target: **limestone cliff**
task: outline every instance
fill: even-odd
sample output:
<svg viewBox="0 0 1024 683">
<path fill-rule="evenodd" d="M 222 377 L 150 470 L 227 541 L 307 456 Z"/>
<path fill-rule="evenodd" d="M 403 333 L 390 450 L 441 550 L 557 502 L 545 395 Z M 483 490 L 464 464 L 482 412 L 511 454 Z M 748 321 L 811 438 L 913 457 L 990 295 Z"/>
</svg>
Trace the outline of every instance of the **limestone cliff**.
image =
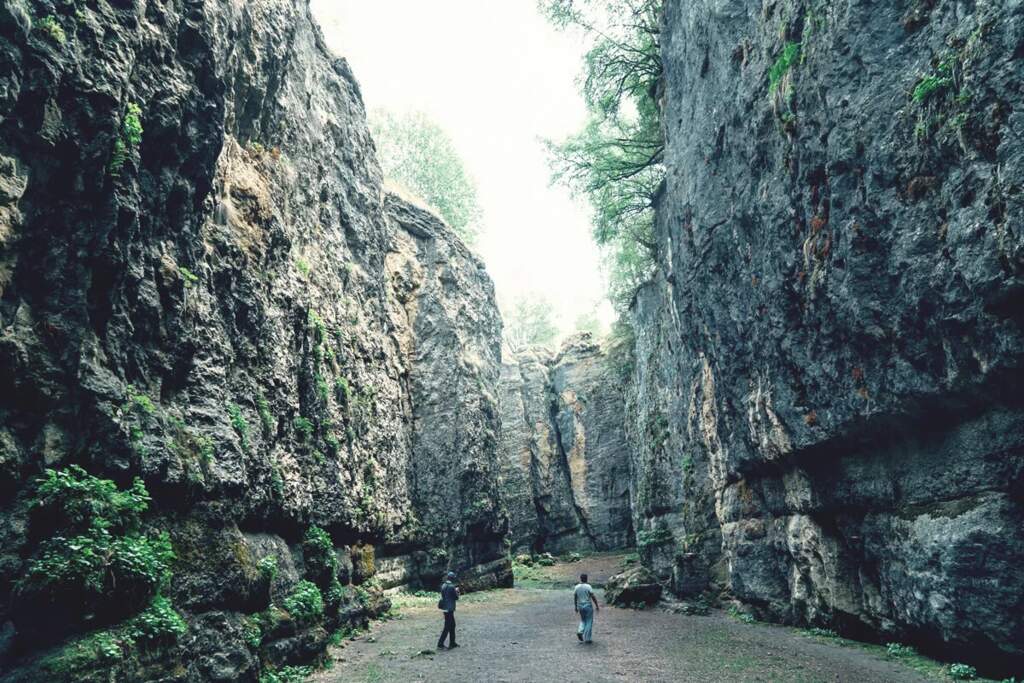
<svg viewBox="0 0 1024 683">
<path fill-rule="evenodd" d="M 359 621 L 384 607 L 380 586 L 433 580 L 447 568 L 458 569 L 476 586 L 510 582 L 494 459 L 499 421 L 496 396 L 501 325 L 487 273 L 456 236 L 437 219 L 384 193 L 357 83 L 344 60 L 330 56 L 304 0 L 58 3 L 6 0 L 0 4 L 0 560 L 0 671 L 24 664 L 9 680 L 252 680 L 266 668 L 318 659 L 330 628 Z M 167 531 L 176 558 L 163 593 L 188 623 L 187 633 L 158 647 L 133 648 L 127 630 L 61 644 L 63 633 L 41 636 L 15 582 L 40 553 L 39 526 L 29 507 L 44 467 L 66 472 L 72 463 L 125 489 L 137 475 L 153 497 L 143 521 L 147 533 Z M 76 613 L 71 599 L 67 637 L 117 626 L 132 614 Z M 320 618 L 312 592 L 300 578 L 319 584 L 325 606 Z"/>
<path fill-rule="evenodd" d="M 511 525 L 510 541 L 514 548 L 561 553 L 569 551 L 618 549 L 633 545 L 629 485 L 629 449 L 625 439 L 622 384 L 602 347 L 585 334 L 568 340 L 556 356 L 540 348 L 515 354 L 507 351 L 502 360 L 500 399 L 503 432 L 500 453 L 503 475 L 503 490 L 509 506 Z"/>
<path fill-rule="evenodd" d="M 1020 387 L 1024 357 L 1023 145 L 1024 5 L 1018 2 L 768 2 L 668 0 L 663 35 L 667 179 L 658 210 L 659 273 L 636 297 L 637 364 L 628 399 L 638 537 L 648 565 L 687 592 L 718 581 L 763 618 L 831 627 L 853 635 L 899 640 L 1005 671 L 1024 663 L 1024 409 Z"/>
</svg>

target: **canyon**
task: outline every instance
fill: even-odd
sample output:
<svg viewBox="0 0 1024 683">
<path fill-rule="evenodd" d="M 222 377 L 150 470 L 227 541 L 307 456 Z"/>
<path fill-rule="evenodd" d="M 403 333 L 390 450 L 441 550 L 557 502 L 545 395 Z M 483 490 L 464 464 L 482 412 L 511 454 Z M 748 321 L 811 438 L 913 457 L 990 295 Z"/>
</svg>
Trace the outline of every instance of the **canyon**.
<svg viewBox="0 0 1024 683">
<path fill-rule="evenodd" d="M 465 590 L 512 586 L 515 554 L 571 554 L 636 547 L 640 563 L 675 597 L 730 605 L 760 620 L 827 629 L 863 640 L 900 642 L 1004 676 L 1024 670 L 1024 165 L 1024 3 L 955 0 L 825 3 L 809 0 L 665 2 L 662 36 L 665 182 L 657 198 L 657 268 L 623 317 L 630 334 L 603 340 L 577 334 L 556 349 L 502 347 L 502 319 L 484 262 L 434 213 L 384 186 L 356 74 L 328 49 L 305 0 L 32 3 L 2 0 L 0 18 L 0 681 L 253 680 L 282 666 L 322 662 L 331 634 L 387 613 L 392 588 L 435 589 L 445 571 L 456 571 Z M 63 549 L 106 543 L 99 588 Z"/>
</svg>

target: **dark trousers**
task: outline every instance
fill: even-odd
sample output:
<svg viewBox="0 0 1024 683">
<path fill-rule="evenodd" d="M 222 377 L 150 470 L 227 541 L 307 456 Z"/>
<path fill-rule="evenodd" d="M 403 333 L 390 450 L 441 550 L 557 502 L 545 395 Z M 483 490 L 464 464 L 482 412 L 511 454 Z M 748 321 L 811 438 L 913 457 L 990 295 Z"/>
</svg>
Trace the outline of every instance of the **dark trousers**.
<svg viewBox="0 0 1024 683">
<path fill-rule="evenodd" d="M 449 646 L 456 644 L 456 624 L 453 611 L 446 611 L 444 614 L 444 627 L 438 643 L 439 646 L 443 646 L 446 638 L 450 634 Z"/>
</svg>

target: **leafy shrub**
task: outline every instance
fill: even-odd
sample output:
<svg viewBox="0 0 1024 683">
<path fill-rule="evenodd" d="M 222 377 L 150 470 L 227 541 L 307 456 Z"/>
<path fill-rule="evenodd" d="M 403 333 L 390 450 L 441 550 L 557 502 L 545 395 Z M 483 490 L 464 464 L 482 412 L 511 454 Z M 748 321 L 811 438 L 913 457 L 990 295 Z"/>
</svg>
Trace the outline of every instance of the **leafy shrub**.
<svg viewBox="0 0 1024 683">
<path fill-rule="evenodd" d="M 113 177 L 118 177 L 127 159 L 128 153 L 138 147 L 142 142 L 144 130 L 141 121 L 142 110 L 136 103 L 128 103 L 122 122 L 120 131 L 115 143 L 108 169 Z"/>
<path fill-rule="evenodd" d="M 269 404 L 266 398 L 262 394 L 257 397 L 257 406 L 260 419 L 265 433 L 269 435 L 273 432 L 274 421 L 269 408 Z"/>
<path fill-rule="evenodd" d="M 320 586 L 329 587 L 338 580 L 336 578 L 338 565 L 333 542 L 329 534 L 318 526 L 311 526 L 307 531 L 303 541 L 303 552 L 308 577 Z"/>
<path fill-rule="evenodd" d="M 61 45 L 65 44 L 66 40 L 66 34 L 64 30 L 57 21 L 56 16 L 49 15 L 44 17 L 34 24 L 34 28 L 36 28 L 55 42 Z"/>
<path fill-rule="evenodd" d="M 151 499 L 141 479 L 136 478 L 130 488 L 122 492 L 112 480 L 100 479 L 89 474 L 80 466 L 72 465 L 63 470 L 46 469 L 38 487 L 32 506 L 37 517 L 48 517 L 47 522 L 55 527 L 70 530 L 82 530 L 93 527 L 118 531 L 129 531 L 138 528 L 140 515 L 147 510 Z"/>
<path fill-rule="evenodd" d="M 299 623 L 309 623 L 314 622 L 322 617 L 324 612 L 323 598 L 320 589 L 314 584 L 303 579 L 296 586 L 289 595 L 285 597 L 282 603 L 283 608 Z"/>
<path fill-rule="evenodd" d="M 637 547 L 644 548 L 651 546 L 664 544 L 673 541 L 673 536 L 671 531 L 666 528 L 659 528 L 651 530 L 642 530 L 637 533 Z"/>
<path fill-rule="evenodd" d="M 945 89 L 953 84 L 952 73 L 952 68 L 950 62 L 943 62 L 937 68 L 936 73 L 927 76 L 921 79 L 915 87 L 912 93 L 913 100 L 918 103 L 922 103 L 935 93 Z"/>
<path fill-rule="evenodd" d="M 838 638 L 839 634 L 835 631 L 831 629 L 827 629 L 815 627 L 808 630 L 809 634 L 814 636 L 828 638 Z"/>
<path fill-rule="evenodd" d="M 132 637 L 140 641 L 150 643 L 160 643 L 173 642 L 186 633 L 188 628 L 186 623 L 172 606 L 169 600 L 161 595 L 157 595 L 148 608 L 133 619 L 129 631 Z"/>
<path fill-rule="evenodd" d="M 769 80 L 770 92 L 774 94 L 783 78 L 790 70 L 799 57 L 801 52 L 801 43 L 797 42 L 787 42 L 769 71 Z"/>
<path fill-rule="evenodd" d="M 951 678 L 958 680 L 972 680 L 976 678 L 977 672 L 975 667 L 960 663 L 954 663 L 949 666 L 949 674 Z"/>
<path fill-rule="evenodd" d="M 311 271 L 311 268 L 308 262 L 300 258 L 296 258 L 294 261 L 296 267 L 304 277 L 308 277 Z"/>
<path fill-rule="evenodd" d="M 276 556 L 269 555 L 262 558 L 257 564 L 257 566 L 261 576 L 267 580 L 272 582 L 276 577 L 278 573 L 278 560 Z"/>
<path fill-rule="evenodd" d="M 911 656 L 917 654 L 915 648 L 895 642 L 891 642 L 887 644 L 887 652 L 890 656 L 899 657 Z"/>
</svg>

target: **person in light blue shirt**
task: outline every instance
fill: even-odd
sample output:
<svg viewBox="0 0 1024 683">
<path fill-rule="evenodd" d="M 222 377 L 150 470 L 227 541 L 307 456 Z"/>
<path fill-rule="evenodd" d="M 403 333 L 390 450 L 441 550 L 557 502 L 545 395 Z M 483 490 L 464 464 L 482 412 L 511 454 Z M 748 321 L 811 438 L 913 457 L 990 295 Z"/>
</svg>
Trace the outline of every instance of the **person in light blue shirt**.
<svg viewBox="0 0 1024 683">
<path fill-rule="evenodd" d="M 450 635 L 448 650 L 459 647 L 456 642 L 454 613 L 456 608 L 456 603 L 459 597 L 459 590 L 455 584 L 456 574 L 448 571 L 445 582 L 441 586 L 438 608 L 444 611 L 444 627 L 436 648 L 440 650 L 445 649 L 445 640 Z"/>
<path fill-rule="evenodd" d="M 581 619 L 577 631 L 577 639 L 586 644 L 592 644 L 592 635 L 594 615 L 599 611 L 599 604 L 592 588 L 588 582 L 588 574 L 581 574 L 579 583 L 574 587 L 574 609 Z"/>
</svg>

